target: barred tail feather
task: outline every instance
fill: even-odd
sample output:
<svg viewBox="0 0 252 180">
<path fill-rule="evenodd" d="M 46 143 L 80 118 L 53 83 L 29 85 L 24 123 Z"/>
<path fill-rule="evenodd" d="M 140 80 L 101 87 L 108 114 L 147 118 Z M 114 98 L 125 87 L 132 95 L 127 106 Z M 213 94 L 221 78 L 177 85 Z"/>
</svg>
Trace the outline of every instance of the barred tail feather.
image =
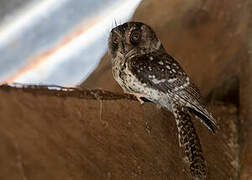
<svg viewBox="0 0 252 180">
<path fill-rule="evenodd" d="M 205 160 L 203 156 L 202 150 L 199 139 L 196 132 L 192 122 L 191 119 L 190 114 L 183 108 L 181 108 L 177 106 L 173 106 L 173 111 L 175 118 L 178 130 L 179 139 L 180 145 L 182 145 L 185 151 L 185 154 L 189 162 L 190 166 L 190 171 L 192 175 L 195 179 L 206 179 L 207 169 Z"/>
</svg>

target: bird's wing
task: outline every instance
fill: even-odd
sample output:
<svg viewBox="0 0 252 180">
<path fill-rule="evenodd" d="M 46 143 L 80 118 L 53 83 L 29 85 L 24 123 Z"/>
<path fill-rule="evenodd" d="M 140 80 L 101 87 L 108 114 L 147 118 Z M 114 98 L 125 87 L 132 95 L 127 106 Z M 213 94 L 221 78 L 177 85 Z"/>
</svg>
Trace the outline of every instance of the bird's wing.
<svg viewBox="0 0 252 180">
<path fill-rule="evenodd" d="M 172 57 L 167 54 L 149 53 L 151 54 L 140 55 L 142 56 L 136 56 L 127 60 L 129 65 L 129 70 L 137 77 L 139 81 L 145 83 L 153 88 L 163 92 L 164 93 L 169 93 L 173 92 L 174 93 L 179 92 L 183 90 L 189 95 L 188 100 L 191 101 L 191 99 L 195 100 L 200 102 L 200 95 L 198 89 L 190 81 L 189 77 L 185 73 L 178 63 Z"/>
<path fill-rule="evenodd" d="M 149 86 L 164 93 L 170 93 L 176 95 L 179 99 L 179 100 L 184 102 L 185 106 L 189 108 L 189 111 L 197 117 L 204 124 L 213 132 L 214 132 L 213 124 L 214 126 L 216 124 L 215 120 L 209 112 L 205 108 L 202 104 L 202 100 L 199 91 L 195 85 L 191 82 L 189 77 L 185 73 L 181 67 L 174 58 L 167 54 L 160 54 L 156 52 L 148 54 L 133 57 L 129 59 L 127 59 L 128 63 L 129 69 L 136 77 L 140 82 L 145 83 Z"/>
<path fill-rule="evenodd" d="M 166 54 L 151 53 L 149 54 L 142 55 L 140 56 L 136 56 L 127 60 L 129 65 L 129 68 L 136 77 L 141 81 L 150 85 L 154 88 L 165 93 L 167 93 L 171 91 L 174 91 L 176 87 L 179 87 L 186 83 L 186 79 L 187 77 L 186 75 L 178 63 L 170 56 Z"/>
</svg>

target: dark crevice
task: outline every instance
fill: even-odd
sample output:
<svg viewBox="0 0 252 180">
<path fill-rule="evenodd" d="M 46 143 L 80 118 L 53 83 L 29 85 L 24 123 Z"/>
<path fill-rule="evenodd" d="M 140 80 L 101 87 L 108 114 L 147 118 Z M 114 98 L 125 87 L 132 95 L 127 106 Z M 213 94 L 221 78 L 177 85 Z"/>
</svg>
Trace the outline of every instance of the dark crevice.
<svg viewBox="0 0 252 180">
<path fill-rule="evenodd" d="M 239 88 L 240 85 L 240 81 L 238 76 L 233 76 L 229 78 L 222 84 L 216 88 L 212 90 L 206 98 L 207 102 L 220 101 L 228 104 L 230 103 L 236 105 L 238 109 L 240 105 Z"/>
</svg>

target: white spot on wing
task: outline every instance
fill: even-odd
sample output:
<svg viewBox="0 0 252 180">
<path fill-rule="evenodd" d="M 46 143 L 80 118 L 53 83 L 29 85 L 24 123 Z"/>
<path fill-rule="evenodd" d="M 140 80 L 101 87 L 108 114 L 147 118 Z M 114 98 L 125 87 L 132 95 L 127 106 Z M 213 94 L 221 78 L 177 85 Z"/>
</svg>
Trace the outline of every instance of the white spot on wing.
<svg viewBox="0 0 252 180">
<path fill-rule="evenodd" d="M 152 78 L 153 83 L 157 84 L 162 83 L 166 81 L 166 79 L 162 79 L 160 80 L 154 78 L 153 80 Z"/>
<path fill-rule="evenodd" d="M 168 82 L 171 83 L 175 82 L 177 79 L 178 78 L 171 78 L 173 79 L 168 79 Z"/>
</svg>

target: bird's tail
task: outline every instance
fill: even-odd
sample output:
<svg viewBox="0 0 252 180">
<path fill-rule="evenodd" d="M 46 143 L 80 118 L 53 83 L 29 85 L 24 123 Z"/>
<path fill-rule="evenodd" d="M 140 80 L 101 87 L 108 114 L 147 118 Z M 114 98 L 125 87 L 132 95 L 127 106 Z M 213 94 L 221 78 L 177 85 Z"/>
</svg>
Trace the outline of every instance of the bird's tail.
<svg viewBox="0 0 252 180">
<path fill-rule="evenodd" d="M 192 122 L 191 119 L 190 114 L 182 107 L 177 106 L 173 106 L 173 111 L 178 129 L 179 143 L 181 147 L 182 145 L 185 151 L 186 158 L 188 159 L 190 166 L 190 171 L 192 175 L 195 179 L 206 179 L 207 169 L 205 159 L 204 159 L 199 139 L 196 132 Z"/>
<path fill-rule="evenodd" d="M 199 104 L 196 106 L 194 106 L 193 103 L 191 107 L 187 107 L 189 112 L 192 114 L 204 124 L 211 132 L 215 133 L 214 127 L 217 127 L 217 125 L 216 121 L 210 113 L 203 107 Z"/>
</svg>

